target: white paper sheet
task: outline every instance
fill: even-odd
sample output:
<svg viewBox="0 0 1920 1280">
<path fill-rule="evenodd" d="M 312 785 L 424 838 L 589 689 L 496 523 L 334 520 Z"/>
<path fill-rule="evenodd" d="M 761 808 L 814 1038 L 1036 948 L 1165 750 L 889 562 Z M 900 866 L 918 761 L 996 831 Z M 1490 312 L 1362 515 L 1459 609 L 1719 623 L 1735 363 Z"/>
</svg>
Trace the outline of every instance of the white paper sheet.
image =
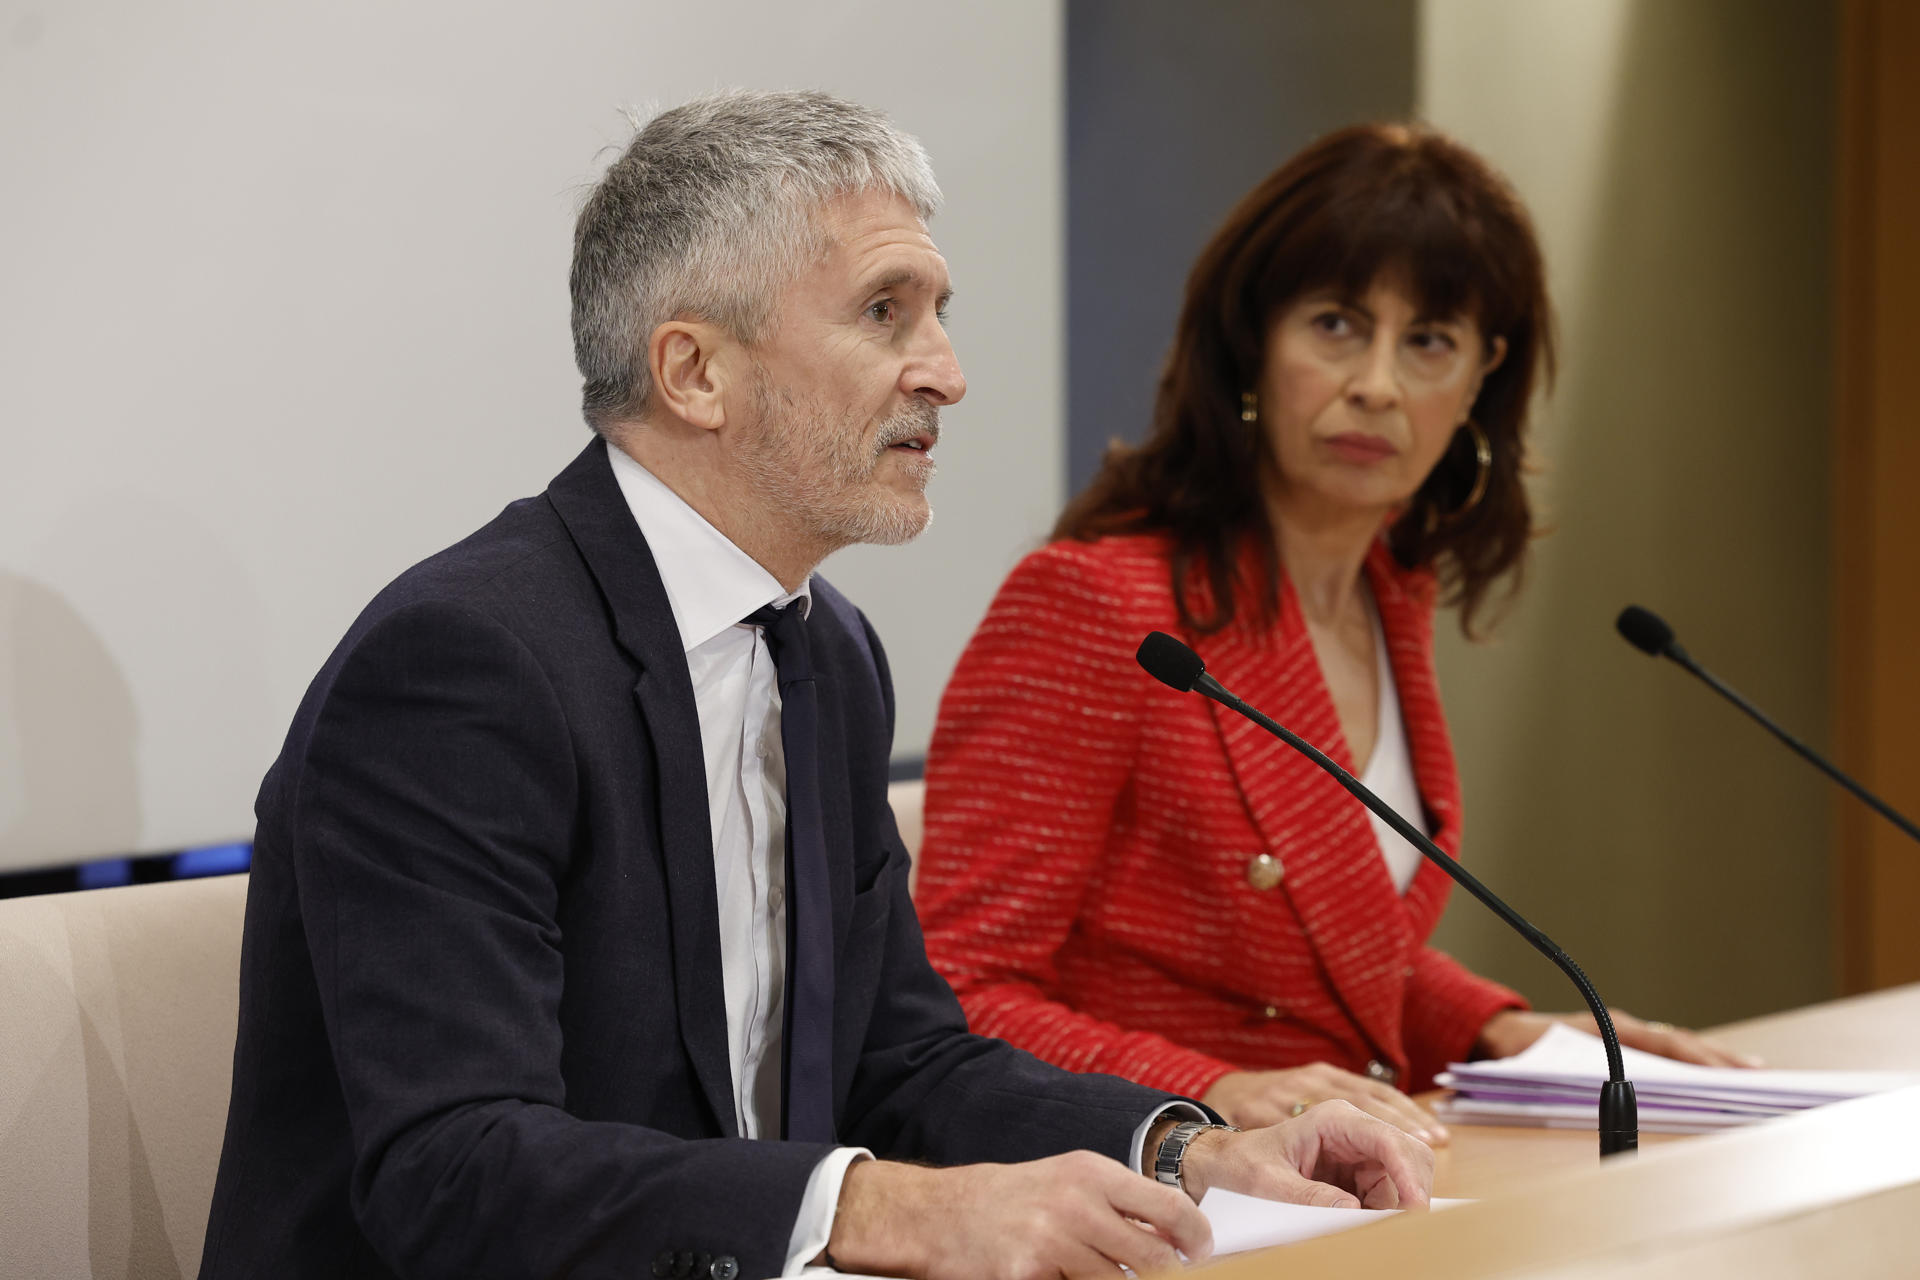
<svg viewBox="0 0 1920 1280">
<path fill-rule="evenodd" d="M 1326 1208 L 1277 1203 L 1214 1188 L 1204 1197 L 1200 1207 L 1214 1230 L 1214 1257 L 1291 1243 L 1380 1222 L 1396 1215 L 1400 1211 Z M 808 1267 L 800 1273 L 801 1280 L 875 1280 L 879 1278 L 850 1275 L 822 1267 Z M 1473 1202 L 1467 1200 L 1434 1200 L 1435 1211 Z"/>
<path fill-rule="evenodd" d="M 1318 1207 L 1279 1203 L 1214 1188 L 1202 1199 L 1200 1207 L 1213 1226 L 1215 1257 L 1301 1241 L 1383 1221 L 1400 1211 Z M 1432 1208 L 1439 1209 L 1469 1202 L 1461 1200 L 1436 1200 Z"/>
</svg>

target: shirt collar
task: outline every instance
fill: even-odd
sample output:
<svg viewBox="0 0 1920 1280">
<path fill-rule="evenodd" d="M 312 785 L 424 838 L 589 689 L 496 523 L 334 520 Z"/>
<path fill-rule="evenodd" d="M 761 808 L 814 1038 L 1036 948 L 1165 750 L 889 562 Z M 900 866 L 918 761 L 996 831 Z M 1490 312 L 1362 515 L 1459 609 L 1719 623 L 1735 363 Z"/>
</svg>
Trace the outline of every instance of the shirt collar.
<svg viewBox="0 0 1920 1280">
<path fill-rule="evenodd" d="M 798 600 L 804 617 L 810 609 L 810 575 L 793 594 L 785 592 L 778 580 L 691 507 L 664 482 L 609 441 L 605 446 L 619 487 L 649 547 L 662 580 L 685 651 L 690 652 L 767 604 L 781 607 Z"/>
</svg>

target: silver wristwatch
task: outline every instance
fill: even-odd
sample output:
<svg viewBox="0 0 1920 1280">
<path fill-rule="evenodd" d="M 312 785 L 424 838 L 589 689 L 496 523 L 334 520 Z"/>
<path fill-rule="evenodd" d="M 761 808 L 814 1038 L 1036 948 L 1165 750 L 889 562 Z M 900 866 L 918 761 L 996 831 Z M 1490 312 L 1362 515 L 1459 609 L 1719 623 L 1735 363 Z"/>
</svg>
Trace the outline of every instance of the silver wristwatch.
<svg viewBox="0 0 1920 1280">
<path fill-rule="evenodd" d="M 1183 1165 L 1185 1153 L 1192 1140 L 1201 1133 L 1210 1129 L 1218 1129 L 1230 1132 L 1241 1132 L 1237 1126 L 1196 1121 L 1184 1121 L 1175 1125 L 1162 1140 L 1155 1155 L 1153 1170 L 1156 1181 L 1185 1190 L 1183 1179 Z"/>
</svg>

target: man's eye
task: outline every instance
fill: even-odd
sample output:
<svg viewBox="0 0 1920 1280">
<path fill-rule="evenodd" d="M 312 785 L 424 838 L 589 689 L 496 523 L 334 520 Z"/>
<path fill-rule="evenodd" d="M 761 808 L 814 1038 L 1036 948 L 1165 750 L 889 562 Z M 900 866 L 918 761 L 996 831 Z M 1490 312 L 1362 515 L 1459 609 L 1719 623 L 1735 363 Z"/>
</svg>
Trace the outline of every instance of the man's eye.
<svg viewBox="0 0 1920 1280">
<path fill-rule="evenodd" d="M 870 305 L 866 313 L 876 321 L 882 323 L 890 323 L 894 318 L 894 302 L 889 299 L 883 299 Z"/>
</svg>

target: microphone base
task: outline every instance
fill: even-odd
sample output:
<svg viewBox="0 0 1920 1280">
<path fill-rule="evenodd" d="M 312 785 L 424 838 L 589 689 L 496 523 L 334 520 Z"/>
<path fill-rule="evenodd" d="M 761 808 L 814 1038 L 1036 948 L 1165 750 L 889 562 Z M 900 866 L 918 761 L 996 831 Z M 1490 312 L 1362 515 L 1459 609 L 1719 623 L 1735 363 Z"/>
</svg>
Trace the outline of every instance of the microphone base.
<svg viewBox="0 0 1920 1280">
<path fill-rule="evenodd" d="M 1607 1081 L 1602 1087 L 1599 1106 L 1599 1129 L 1600 1153 L 1603 1158 L 1638 1151 L 1637 1100 L 1633 1083 L 1624 1081 Z"/>
</svg>

